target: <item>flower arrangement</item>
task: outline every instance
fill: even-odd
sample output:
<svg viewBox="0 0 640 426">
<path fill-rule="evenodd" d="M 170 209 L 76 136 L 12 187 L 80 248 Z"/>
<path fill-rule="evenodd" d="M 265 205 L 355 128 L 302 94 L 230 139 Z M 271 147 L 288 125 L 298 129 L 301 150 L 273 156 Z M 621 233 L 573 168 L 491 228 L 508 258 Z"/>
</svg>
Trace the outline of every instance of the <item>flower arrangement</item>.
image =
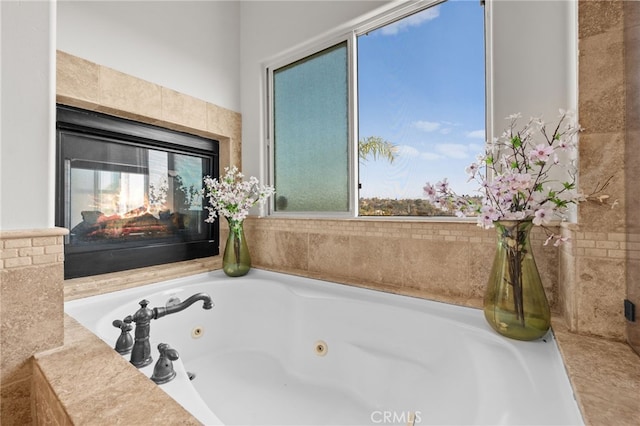
<svg viewBox="0 0 640 426">
<path fill-rule="evenodd" d="M 576 136 L 581 129 L 572 113 L 560 110 L 559 120 L 552 128 L 538 118 L 532 118 L 519 128 L 520 114 L 509 115 L 509 127 L 498 137 L 486 145 L 485 153 L 465 169 L 470 179 L 479 183 L 478 196 L 459 196 L 450 188 L 446 178 L 434 185 L 426 183 L 424 191 L 428 199 L 441 209 L 455 212 L 459 216 L 476 215 L 478 226 L 497 229 L 498 244 L 484 298 L 484 315 L 489 324 L 502 335 L 521 340 L 532 340 L 545 336 L 550 326 L 550 309 L 530 245 L 529 232 L 534 225 L 542 227 L 548 236 L 544 244 L 554 241 L 554 247 L 568 240 L 545 227 L 555 217 L 562 219 L 570 205 L 589 200 L 605 203 L 609 196 L 598 194 L 607 187 L 611 178 L 587 197 L 576 192 L 576 165 L 571 153 L 576 149 Z"/>
<path fill-rule="evenodd" d="M 231 168 L 225 167 L 225 174 L 220 180 L 207 176 L 203 179 L 204 183 L 204 194 L 208 199 L 209 206 L 204 207 L 209 210 L 209 214 L 205 221 L 210 223 L 214 221 L 218 214 L 228 219 L 230 224 L 241 224 L 248 215 L 251 208 L 258 203 L 263 203 L 270 196 L 276 192 L 272 186 L 260 185 L 258 179 L 252 176 L 248 181 L 244 181 L 244 175 L 234 166 Z"/>
<path fill-rule="evenodd" d="M 488 229 L 494 227 L 494 222 L 502 220 L 532 220 L 533 224 L 544 227 L 548 236 L 545 245 L 554 239 L 556 247 L 567 239 L 555 234 L 545 227 L 554 216 L 563 218 L 569 205 L 581 202 L 585 198 L 576 192 L 576 165 L 569 152 L 576 147 L 576 135 L 581 129 L 570 112 L 560 110 L 560 119 L 550 132 L 541 118 L 531 118 L 521 129 L 516 128 L 521 114 L 509 115 L 510 125 L 500 136 L 487 144 L 485 154 L 478 157 L 477 161 L 465 168 L 470 180 L 478 181 L 480 197 L 459 196 L 450 188 L 446 178 L 434 185 L 427 183 L 424 187 L 425 196 L 437 206 L 445 210 L 452 210 L 459 216 L 477 215 L 478 226 Z M 561 169 L 568 180 L 558 180 L 553 169 Z"/>
<path fill-rule="evenodd" d="M 228 275 L 234 277 L 245 275 L 251 269 L 251 259 L 244 235 L 243 224 L 251 208 L 258 203 L 262 203 L 276 191 L 272 186 L 260 185 L 258 179 L 252 176 L 248 181 L 244 181 L 244 176 L 235 165 L 231 168 L 225 167 L 225 174 L 220 180 L 207 176 L 203 179 L 204 185 L 203 193 L 208 199 L 209 216 L 204 221 L 212 223 L 219 214 L 227 219 L 229 226 L 229 231 L 222 262 L 224 272 Z"/>
</svg>

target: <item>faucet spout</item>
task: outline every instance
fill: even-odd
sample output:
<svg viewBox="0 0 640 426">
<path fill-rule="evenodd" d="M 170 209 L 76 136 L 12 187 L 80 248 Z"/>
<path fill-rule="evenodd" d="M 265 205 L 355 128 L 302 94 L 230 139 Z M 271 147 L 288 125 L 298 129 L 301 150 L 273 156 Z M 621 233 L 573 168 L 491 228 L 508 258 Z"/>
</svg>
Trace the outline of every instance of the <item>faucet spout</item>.
<svg viewBox="0 0 640 426">
<path fill-rule="evenodd" d="M 183 302 L 163 307 L 157 307 L 153 309 L 154 315 L 154 319 L 157 319 L 167 315 L 179 312 L 187 308 L 196 302 L 202 300 L 203 302 L 203 309 L 211 309 L 214 305 L 211 298 L 208 294 L 204 293 L 197 293 L 184 300 Z"/>
</svg>

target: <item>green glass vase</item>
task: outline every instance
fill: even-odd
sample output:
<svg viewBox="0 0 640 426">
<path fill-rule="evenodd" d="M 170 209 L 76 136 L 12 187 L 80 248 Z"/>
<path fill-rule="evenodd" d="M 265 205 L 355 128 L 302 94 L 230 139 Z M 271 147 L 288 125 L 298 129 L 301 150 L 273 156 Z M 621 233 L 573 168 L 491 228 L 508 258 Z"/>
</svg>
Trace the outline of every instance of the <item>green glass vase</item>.
<svg viewBox="0 0 640 426">
<path fill-rule="evenodd" d="M 521 340 L 533 340 L 543 337 L 548 331 L 550 327 L 550 308 L 533 254 L 530 241 L 530 232 L 533 225 L 531 219 L 521 221 L 499 221 L 495 223 L 497 231 L 497 248 L 484 299 L 484 315 L 490 326 L 500 334 L 510 338 Z"/>
<path fill-rule="evenodd" d="M 251 268 L 251 260 L 249 251 L 244 233 L 243 222 L 227 218 L 229 226 L 229 233 L 227 239 L 223 257 L 223 270 L 226 275 L 233 277 L 239 277 L 247 274 Z"/>
</svg>

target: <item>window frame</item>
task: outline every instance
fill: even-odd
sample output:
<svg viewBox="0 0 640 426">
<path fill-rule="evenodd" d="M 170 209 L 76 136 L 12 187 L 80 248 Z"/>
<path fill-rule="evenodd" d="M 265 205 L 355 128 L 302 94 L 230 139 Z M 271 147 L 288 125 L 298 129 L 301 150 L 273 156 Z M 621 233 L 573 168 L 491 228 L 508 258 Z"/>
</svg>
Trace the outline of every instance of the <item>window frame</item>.
<svg viewBox="0 0 640 426">
<path fill-rule="evenodd" d="M 354 56 L 355 37 L 352 32 L 337 37 L 333 37 L 322 42 L 296 52 L 269 63 L 266 67 L 267 109 L 265 151 L 268 179 L 269 183 L 273 184 L 275 180 L 275 157 L 273 152 L 274 140 L 274 101 L 273 85 L 274 72 L 282 68 L 336 46 L 345 43 L 347 51 L 347 64 L 348 86 L 347 90 L 348 106 L 347 124 L 348 130 L 347 153 L 348 210 L 336 212 L 326 211 L 321 212 L 315 211 L 276 211 L 275 206 L 277 195 L 270 198 L 268 205 L 268 215 L 277 216 L 312 217 L 327 217 L 348 218 L 358 214 L 354 208 L 357 204 L 358 192 L 355 187 L 358 175 L 357 164 L 355 170 L 352 159 L 353 153 L 357 151 L 357 146 L 354 142 L 357 130 L 357 122 L 354 126 L 356 108 L 354 104 L 357 100 L 357 91 L 354 92 L 353 87 L 355 83 L 355 75 L 353 71 L 355 63 Z M 356 201 L 354 205 L 354 196 Z"/>
<path fill-rule="evenodd" d="M 265 215 L 275 217 L 324 218 L 354 218 L 368 220 L 439 221 L 471 222 L 476 218 L 462 218 L 446 216 L 359 216 L 359 207 L 358 102 L 358 84 L 357 41 L 358 37 L 424 10 L 450 0 L 418 0 L 420 1 L 396 5 L 354 24 L 333 34 L 326 35 L 300 47 L 295 48 L 263 65 L 263 75 L 265 79 L 264 136 L 263 146 L 267 179 L 270 185 L 274 183 L 274 164 L 273 145 L 274 141 L 273 84 L 274 71 L 344 42 L 347 46 L 348 88 L 348 130 L 349 134 L 348 145 L 348 193 L 349 205 L 347 212 L 332 212 L 302 211 L 296 212 L 276 211 L 275 207 L 276 197 L 272 197 L 265 206 Z M 484 8 L 485 74 L 485 132 L 487 141 L 493 139 L 492 97 L 491 74 L 491 57 L 492 34 L 490 22 L 491 10 L 491 2 L 479 1 L 479 6 Z"/>
</svg>

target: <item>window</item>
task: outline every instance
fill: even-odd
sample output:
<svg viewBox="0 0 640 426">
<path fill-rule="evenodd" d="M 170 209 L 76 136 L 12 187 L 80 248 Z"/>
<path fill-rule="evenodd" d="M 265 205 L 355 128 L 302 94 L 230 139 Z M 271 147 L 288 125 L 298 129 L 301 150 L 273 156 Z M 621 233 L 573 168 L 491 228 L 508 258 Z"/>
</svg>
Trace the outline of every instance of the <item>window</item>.
<svg viewBox="0 0 640 426">
<path fill-rule="evenodd" d="M 424 200 L 422 189 L 426 181 L 435 182 L 447 177 L 457 193 L 474 195 L 463 170 L 484 150 L 485 118 L 484 8 L 477 2 L 451 0 L 400 15 L 396 11 L 385 22 L 356 29 L 342 41 L 315 54 L 270 70 L 271 102 L 272 179 L 277 191 L 274 212 L 315 212 L 369 216 L 432 216 L 445 214 Z"/>
<path fill-rule="evenodd" d="M 274 185 L 278 188 L 274 211 L 349 212 L 349 193 L 348 182 L 349 160 L 348 149 L 349 145 L 348 116 L 349 103 L 347 94 L 348 84 L 347 43 L 343 42 L 316 54 L 274 71 L 273 76 L 273 95 Z"/>
</svg>

